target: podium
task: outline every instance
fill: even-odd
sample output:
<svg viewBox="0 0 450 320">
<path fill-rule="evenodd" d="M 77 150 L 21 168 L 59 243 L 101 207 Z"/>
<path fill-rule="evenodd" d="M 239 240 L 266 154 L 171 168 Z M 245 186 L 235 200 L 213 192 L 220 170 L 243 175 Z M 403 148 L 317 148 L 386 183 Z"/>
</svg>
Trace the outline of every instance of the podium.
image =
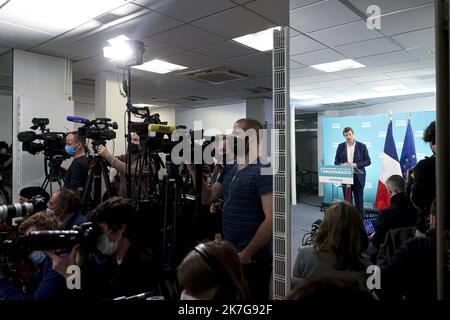
<svg viewBox="0 0 450 320">
<path fill-rule="evenodd" d="M 344 197 L 346 202 L 353 203 L 352 198 L 351 185 L 353 185 L 353 179 L 354 169 L 352 166 L 334 165 L 320 165 L 318 174 L 319 182 L 332 184 L 332 194 L 333 200 L 337 198 L 337 194 L 340 188 L 344 188 Z"/>
</svg>

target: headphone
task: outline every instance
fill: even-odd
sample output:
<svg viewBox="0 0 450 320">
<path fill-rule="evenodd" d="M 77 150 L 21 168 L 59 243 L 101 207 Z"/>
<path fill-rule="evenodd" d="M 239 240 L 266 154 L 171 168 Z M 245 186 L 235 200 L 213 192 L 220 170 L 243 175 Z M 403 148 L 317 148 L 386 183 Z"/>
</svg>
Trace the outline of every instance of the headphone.
<svg viewBox="0 0 450 320">
<path fill-rule="evenodd" d="M 236 171 L 233 177 L 229 187 L 228 194 L 229 195 L 227 200 L 225 201 L 223 205 L 223 209 L 225 209 L 225 207 L 231 198 L 231 189 L 237 175 L 239 170 L 237 163 L 235 166 L 236 166 Z"/>
</svg>

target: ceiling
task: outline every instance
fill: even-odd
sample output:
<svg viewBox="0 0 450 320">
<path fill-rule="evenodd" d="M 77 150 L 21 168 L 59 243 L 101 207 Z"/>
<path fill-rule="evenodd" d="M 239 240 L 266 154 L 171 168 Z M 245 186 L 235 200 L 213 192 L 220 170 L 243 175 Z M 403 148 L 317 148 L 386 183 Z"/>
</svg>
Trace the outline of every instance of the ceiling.
<svg viewBox="0 0 450 320">
<path fill-rule="evenodd" d="M 292 29 L 290 42 L 291 60 L 291 101 L 302 110 L 323 110 L 332 107 L 334 109 L 356 107 L 422 96 L 434 95 L 435 81 L 435 58 L 431 51 L 434 47 L 434 0 L 330 0 L 326 1 L 312 0 L 290 0 L 290 25 Z M 353 59 L 367 67 L 330 73 L 323 72 L 310 67 L 312 65 L 331 62 L 345 59 Z M 366 24 L 366 11 L 369 5 L 378 5 L 381 10 L 380 30 L 370 30 Z M 406 85 L 410 90 L 404 91 L 409 95 L 383 96 L 372 87 Z M 319 97 L 312 100 L 298 100 L 295 96 L 314 95 Z"/>
<path fill-rule="evenodd" d="M 218 105 L 240 102 L 248 98 L 270 95 L 270 92 L 255 93 L 252 89 L 260 87 L 272 87 L 271 68 L 271 52 L 261 52 L 234 42 L 233 38 L 280 25 L 288 25 L 289 15 L 289 0 L 276 0 L 276 7 L 273 0 L 76 0 L 10 0 L 0 10 L 0 54 L 10 48 L 15 48 L 60 57 L 73 59 L 74 89 L 74 100 L 93 104 L 95 92 L 93 82 L 98 73 L 106 71 L 117 72 L 115 66 L 103 57 L 102 47 L 107 45 L 107 40 L 123 34 L 131 39 L 144 41 L 146 47 L 144 62 L 156 58 L 189 67 L 190 70 L 221 65 L 252 75 L 248 80 L 219 85 L 195 80 L 181 78 L 171 74 L 164 75 L 132 69 L 132 90 L 133 103 L 147 103 L 162 106 L 177 106 L 192 107 Z M 195 95 L 204 98 L 200 101 L 190 101 L 187 97 Z"/>
<path fill-rule="evenodd" d="M 74 99 L 79 102 L 94 103 L 94 81 L 97 73 L 105 71 L 117 72 L 115 66 L 102 56 L 102 48 L 108 40 L 121 34 L 146 43 L 145 61 L 156 58 L 187 66 L 189 70 L 222 65 L 251 74 L 251 79 L 219 85 L 179 77 L 173 74 L 162 75 L 133 69 L 133 102 L 169 106 L 197 107 L 241 103 L 247 98 L 266 96 L 271 92 L 254 93 L 257 88 L 271 88 L 271 52 L 261 52 L 234 42 L 232 38 L 276 26 L 289 24 L 291 28 L 291 101 L 302 110 L 321 110 L 329 108 L 346 108 L 434 94 L 422 89 L 435 89 L 434 55 L 430 53 L 434 46 L 434 0 L 298 0 L 240 0 L 32 0 L 9 0 L 0 9 L 0 54 L 12 48 L 72 59 L 74 75 Z M 332 73 L 327 73 L 311 68 L 311 65 L 346 59 L 354 59 L 367 67 Z M 405 85 L 409 88 L 408 95 L 372 98 L 378 93 L 371 88 L 392 85 Z M 374 4 L 381 8 L 381 30 L 370 30 L 366 27 L 367 7 Z M 313 100 L 297 100 L 298 95 L 315 95 L 321 98 Z M 201 101 L 189 101 L 189 96 L 203 97 Z"/>
</svg>

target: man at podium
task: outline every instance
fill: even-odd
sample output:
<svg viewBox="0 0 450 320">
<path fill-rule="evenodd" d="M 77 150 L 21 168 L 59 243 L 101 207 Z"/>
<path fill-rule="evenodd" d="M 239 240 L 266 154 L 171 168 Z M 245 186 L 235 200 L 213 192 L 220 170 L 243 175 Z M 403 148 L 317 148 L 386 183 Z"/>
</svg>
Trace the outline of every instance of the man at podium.
<svg viewBox="0 0 450 320">
<path fill-rule="evenodd" d="M 360 142 L 355 140 L 354 131 L 350 126 L 343 129 L 343 135 L 346 141 L 338 145 L 334 165 L 343 165 L 352 166 L 354 172 L 353 181 L 354 179 L 353 185 L 343 185 L 344 197 L 347 200 L 351 199 L 351 193 L 353 196 L 355 205 L 362 214 L 364 213 L 363 198 L 366 176 L 365 167 L 371 165 L 371 160 L 366 145 Z"/>
</svg>

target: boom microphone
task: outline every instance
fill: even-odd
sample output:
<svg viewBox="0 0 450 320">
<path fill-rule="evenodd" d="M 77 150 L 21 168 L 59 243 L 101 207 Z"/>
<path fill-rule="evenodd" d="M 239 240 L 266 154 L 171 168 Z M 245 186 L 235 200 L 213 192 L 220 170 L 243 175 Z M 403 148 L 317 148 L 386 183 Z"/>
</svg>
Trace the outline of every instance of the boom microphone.
<svg viewBox="0 0 450 320">
<path fill-rule="evenodd" d="M 69 121 L 79 123 L 88 124 L 90 121 L 87 119 L 82 117 L 76 116 L 68 116 L 65 118 Z"/>
</svg>

